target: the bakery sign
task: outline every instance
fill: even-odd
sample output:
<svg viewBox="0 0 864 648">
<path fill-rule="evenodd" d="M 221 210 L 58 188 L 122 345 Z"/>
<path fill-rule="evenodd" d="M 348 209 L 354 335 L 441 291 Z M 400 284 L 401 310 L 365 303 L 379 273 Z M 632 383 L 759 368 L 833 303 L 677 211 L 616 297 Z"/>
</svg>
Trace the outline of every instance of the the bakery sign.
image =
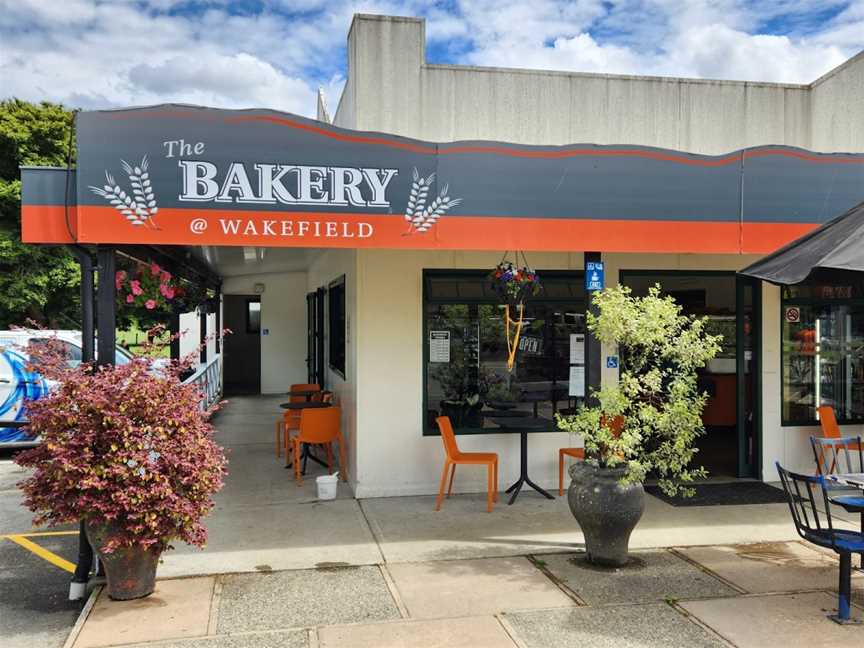
<svg viewBox="0 0 864 648">
<path fill-rule="evenodd" d="M 532 146 L 493 142 L 432 143 L 385 134 L 351 131 L 296 116 L 264 110 L 235 111 L 170 105 L 125 110 L 81 112 L 75 117 L 78 154 L 76 169 L 22 169 L 22 240 L 37 243 L 83 243 L 463 249 L 577 250 L 736 253 L 769 251 L 860 201 L 864 156 L 818 154 L 786 147 L 761 147 L 712 157 L 640 146 Z"/>
</svg>

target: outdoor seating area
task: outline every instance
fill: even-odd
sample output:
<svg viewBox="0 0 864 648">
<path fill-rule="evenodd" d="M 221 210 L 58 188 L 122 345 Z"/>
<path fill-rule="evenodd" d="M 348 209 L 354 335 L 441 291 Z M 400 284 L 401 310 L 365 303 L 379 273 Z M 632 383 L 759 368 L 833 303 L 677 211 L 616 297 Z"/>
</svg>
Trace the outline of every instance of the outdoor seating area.
<svg viewBox="0 0 864 648">
<path fill-rule="evenodd" d="M 335 402 L 333 393 L 322 389 L 317 383 L 292 384 L 287 394 L 289 400 L 278 405 L 285 412 L 276 422 L 276 457 L 285 456 L 285 469 L 293 468 L 294 478 L 298 486 L 302 486 L 309 460 L 327 468 L 330 475 L 334 473 L 334 454 L 338 450 L 339 462 L 339 472 L 343 482 L 347 482 L 347 471 L 345 441 L 341 431 L 342 411 Z M 326 462 L 321 459 L 313 448 L 326 451 Z"/>
<path fill-rule="evenodd" d="M 851 588 L 852 554 L 857 552 L 861 557 L 860 567 L 864 567 L 864 457 L 862 453 L 860 437 L 835 437 L 836 420 L 833 408 L 826 406 L 819 409 L 825 420 L 823 427 L 831 436 L 810 438 L 815 460 L 815 475 L 798 474 L 785 469 L 778 462 L 777 467 L 796 529 L 805 541 L 834 552 L 839 556 L 839 577 L 837 613 L 831 615 L 832 620 L 842 624 L 860 624 L 862 620 L 851 615 Z M 838 522 L 831 509 L 837 507 L 859 517 L 861 523 L 857 530 L 849 529 L 843 521 Z"/>
</svg>

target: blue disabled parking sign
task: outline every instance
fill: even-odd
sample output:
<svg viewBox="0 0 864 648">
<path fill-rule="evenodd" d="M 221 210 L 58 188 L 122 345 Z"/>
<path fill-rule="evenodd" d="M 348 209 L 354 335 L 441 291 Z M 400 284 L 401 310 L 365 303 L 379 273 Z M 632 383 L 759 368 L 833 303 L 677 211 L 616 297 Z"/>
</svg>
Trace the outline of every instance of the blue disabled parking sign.
<svg viewBox="0 0 864 648">
<path fill-rule="evenodd" d="M 604 286 L 604 266 L 603 262 L 587 262 L 585 268 L 585 287 L 586 291 L 596 291 L 603 290 Z"/>
</svg>

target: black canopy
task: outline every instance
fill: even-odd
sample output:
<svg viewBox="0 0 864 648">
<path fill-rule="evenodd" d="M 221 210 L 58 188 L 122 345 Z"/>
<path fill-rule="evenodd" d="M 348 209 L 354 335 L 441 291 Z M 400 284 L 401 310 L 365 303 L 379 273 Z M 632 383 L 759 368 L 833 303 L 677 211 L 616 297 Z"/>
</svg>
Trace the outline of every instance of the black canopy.
<svg viewBox="0 0 864 648">
<path fill-rule="evenodd" d="M 739 274 L 765 280 L 776 284 L 787 285 L 798 283 L 806 279 L 814 270 L 821 269 L 855 271 L 864 272 L 864 203 L 860 203 L 848 211 L 742 270 Z"/>
</svg>

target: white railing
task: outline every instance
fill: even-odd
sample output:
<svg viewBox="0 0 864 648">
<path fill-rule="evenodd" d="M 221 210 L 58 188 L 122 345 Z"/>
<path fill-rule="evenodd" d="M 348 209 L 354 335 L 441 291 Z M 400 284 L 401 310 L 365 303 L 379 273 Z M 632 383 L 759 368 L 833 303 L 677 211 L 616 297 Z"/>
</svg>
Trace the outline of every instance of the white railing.
<svg viewBox="0 0 864 648">
<path fill-rule="evenodd" d="M 222 390 L 221 354 L 217 354 L 205 364 L 199 365 L 195 372 L 184 381 L 184 384 L 194 383 L 201 389 L 203 396 L 201 403 L 201 409 L 207 409 L 221 398 Z"/>
</svg>

